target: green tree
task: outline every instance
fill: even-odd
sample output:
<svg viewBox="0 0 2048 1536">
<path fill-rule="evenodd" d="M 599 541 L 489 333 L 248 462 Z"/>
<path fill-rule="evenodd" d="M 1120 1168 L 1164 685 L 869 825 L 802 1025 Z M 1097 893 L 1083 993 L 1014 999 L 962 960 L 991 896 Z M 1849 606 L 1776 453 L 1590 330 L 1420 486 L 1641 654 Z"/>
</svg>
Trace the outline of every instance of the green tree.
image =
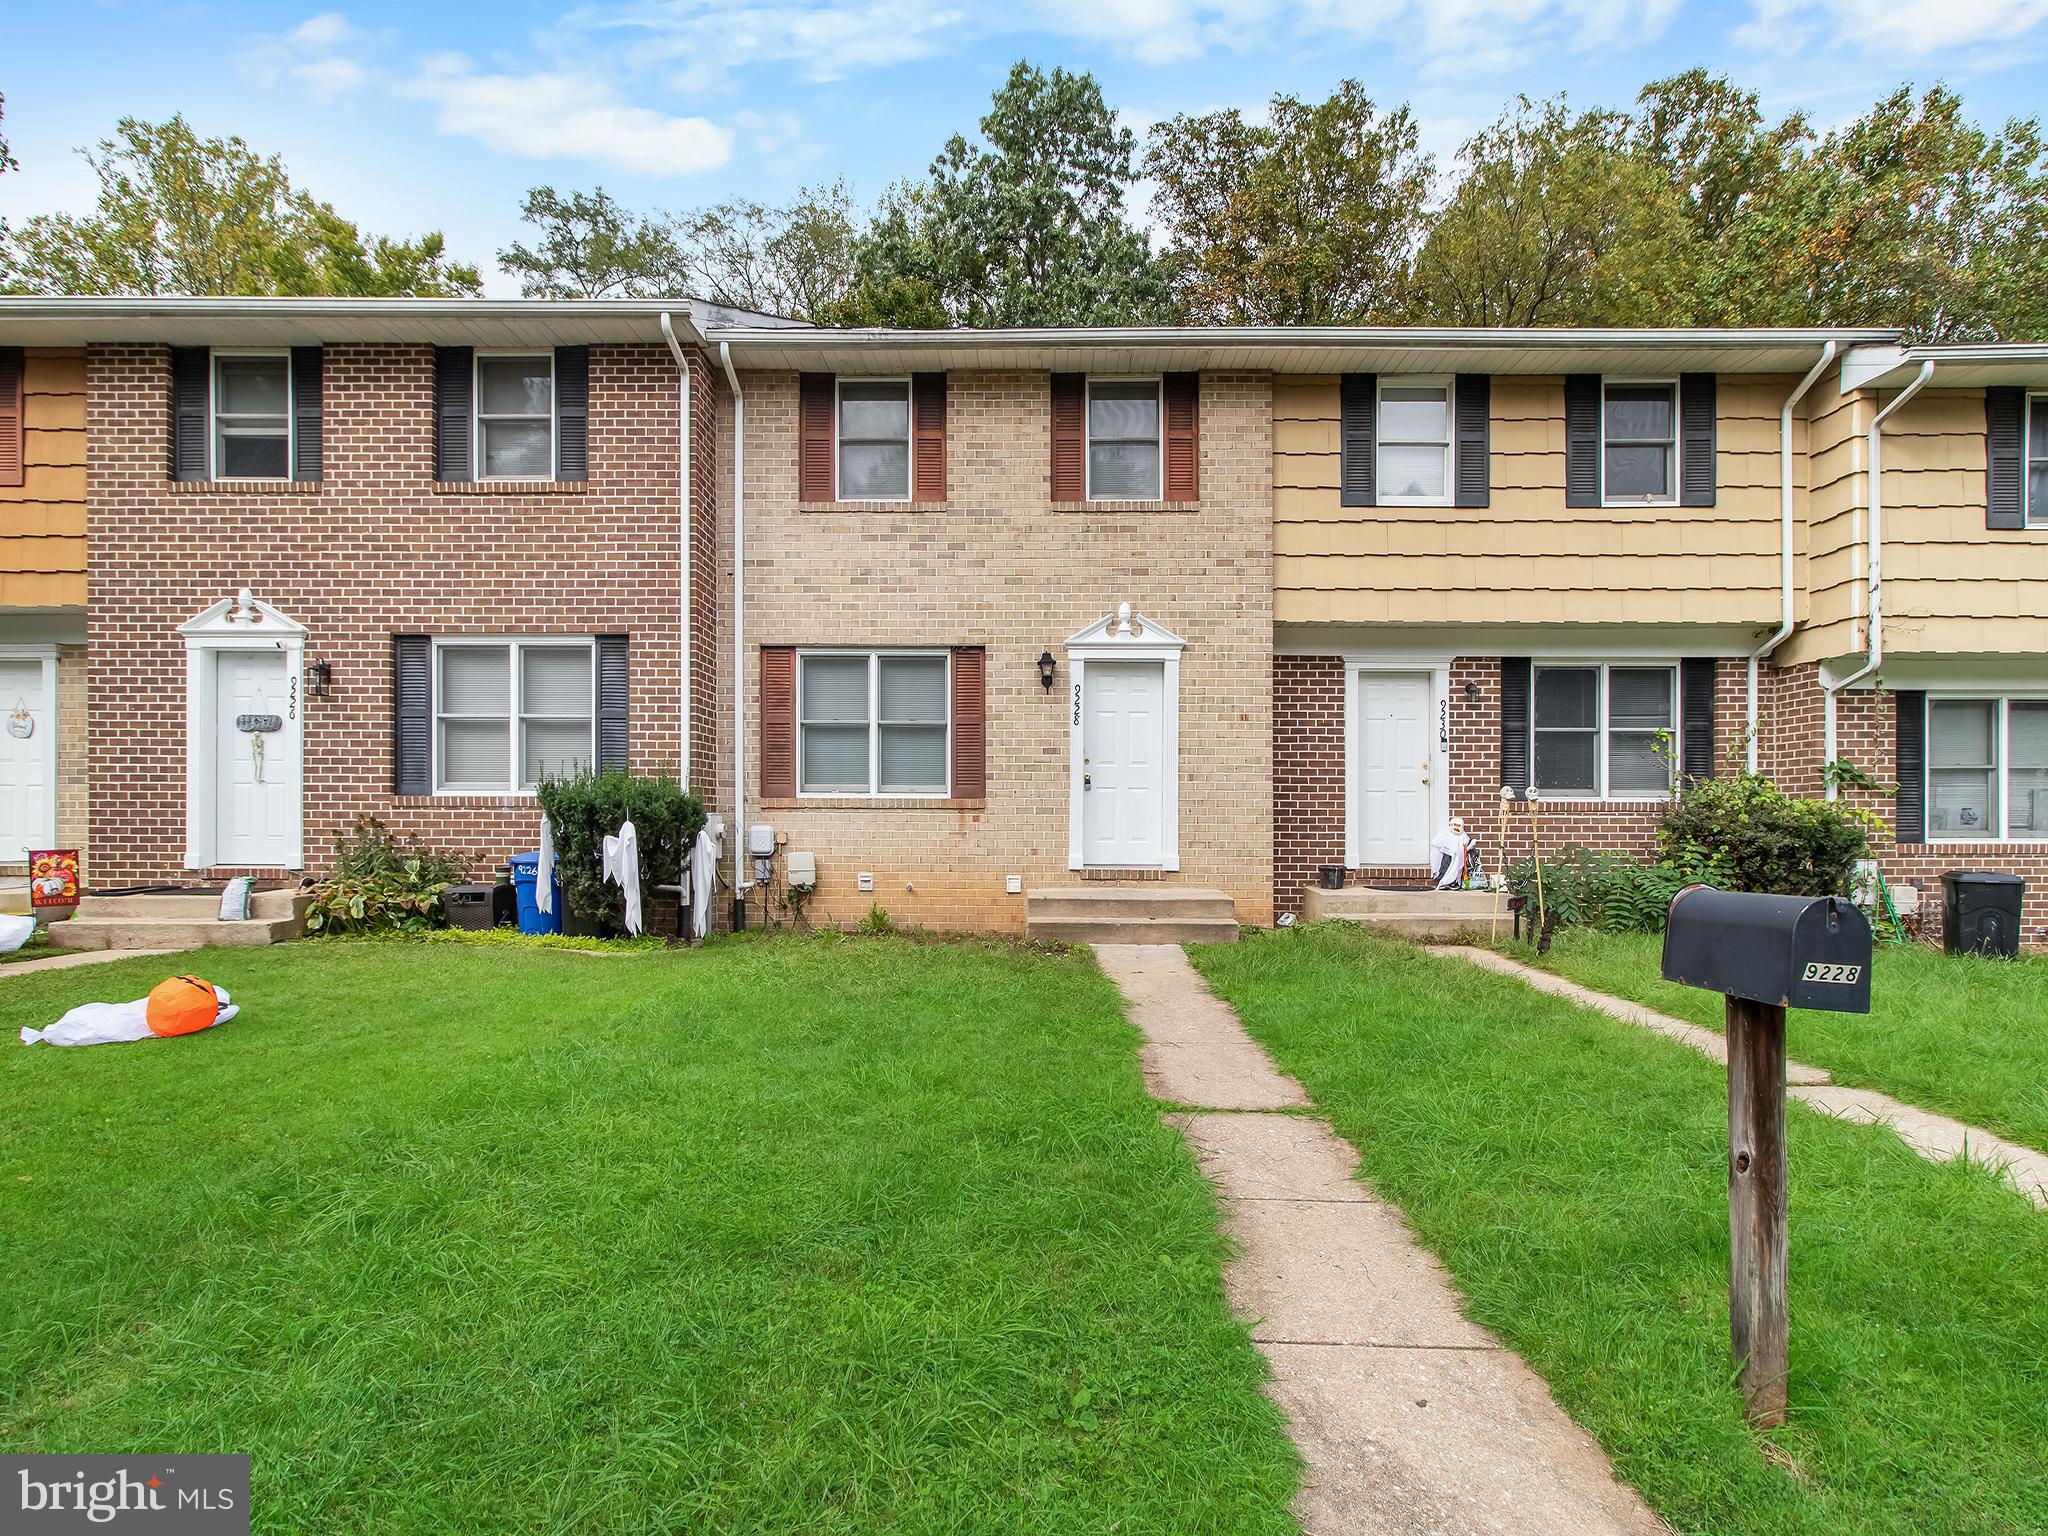
<svg viewBox="0 0 2048 1536">
<path fill-rule="evenodd" d="M 1683 324 L 1691 320 L 1698 263 L 1686 208 L 1667 174 L 1632 146 L 1632 120 L 1604 110 L 1572 115 L 1562 96 L 1537 104 L 1525 97 L 1460 149 L 1462 177 L 1445 206 L 1435 215 L 1415 266 L 1411 315 L 1434 323 L 1497 326 Z"/>
<path fill-rule="evenodd" d="M 44 214 L 31 217 L 17 230 L 0 232 L 0 290 L 52 294 L 294 295 L 319 293 L 368 296 L 467 294 L 480 290 L 476 268 L 448 261 L 438 232 L 414 241 L 365 239 L 356 225 L 292 186 L 279 156 L 260 156 L 238 137 L 202 139 L 177 115 L 161 125 L 124 117 L 112 138 L 83 153 L 100 181 L 96 211 L 89 215 Z"/>
<path fill-rule="evenodd" d="M 1648 84 L 1640 93 L 1631 137 L 1636 152 L 1659 166 L 1683 201 L 1695 234 L 1709 241 L 1723 240 L 1745 211 L 1775 194 L 1782 184 L 1796 149 L 1810 139 L 1810 128 L 1803 115 L 1795 113 L 1767 127 L 1756 94 L 1698 68 Z"/>
<path fill-rule="evenodd" d="M 19 169 L 18 163 L 11 154 L 9 145 L 4 133 L 5 97 L 0 93 L 0 174 Z"/>
<path fill-rule="evenodd" d="M 767 205 L 748 199 L 735 199 L 676 217 L 675 226 L 692 294 L 742 309 L 808 319 L 822 315 L 845 296 L 852 285 L 856 229 L 851 195 L 843 181 L 801 188 L 786 205 Z"/>
<path fill-rule="evenodd" d="M 657 297 L 685 292 L 683 255 L 673 231 L 661 221 L 633 215 L 600 187 L 589 193 L 573 192 L 564 197 L 549 185 L 530 189 L 522 202 L 521 219 L 541 231 L 535 246 L 514 243 L 497 254 L 500 267 L 519 278 L 522 296 L 544 298 Z"/>
<path fill-rule="evenodd" d="M 891 188 L 856 245 L 852 291 L 826 314 L 840 324 L 908 323 L 907 317 L 975 326 L 1148 323 L 1170 318 L 1173 302 L 1164 274 L 1126 214 L 1126 197 L 1135 181 L 1136 136 L 1116 123 L 1092 75 L 1055 68 L 1049 74 L 1019 61 L 980 122 L 980 143 L 955 135 L 932 163 L 926 181 Z"/>
<path fill-rule="evenodd" d="M 1359 323 L 1395 317 L 1403 301 L 1411 261 L 1422 237 L 1433 180 L 1433 161 L 1419 151 L 1416 125 L 1406 105 L 1383 114 L 1356 81 L 1346 81 L 1323 103 L 1276 94 L 1267 124 L 1249 123 L 1237 109 L 1174 118 L 1153 128 L 1144 169 L 1158 183 L 1151 210 L 1167 234 L 1163 260 L 1172 276 L 1183 316 L 1198 323 L 1305 324 Z"/>
</svg>

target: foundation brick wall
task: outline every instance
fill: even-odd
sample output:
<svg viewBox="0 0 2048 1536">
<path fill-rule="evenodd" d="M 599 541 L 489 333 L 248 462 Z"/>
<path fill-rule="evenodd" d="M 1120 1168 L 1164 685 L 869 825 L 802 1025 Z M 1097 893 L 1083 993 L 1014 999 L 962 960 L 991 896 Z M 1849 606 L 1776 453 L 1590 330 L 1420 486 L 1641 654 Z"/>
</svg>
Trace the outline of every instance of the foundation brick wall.
<svg viewBox="0 0 2048 1536">
<path fill-rule="evenodd" d="M 1228 891 L 1243 923 L 1271 922 L 1272 764 L 1271 392 L 1264 375 L 1204 374 L 1200 388 L 1201 506 L 1064 510 L 1050 502 L 1049 376 L 1036 372 L 953 372 L 948 385 L 948 499 L 943 505 L 829 510 L 806 509 L 797 499 L 796 375 L 769 372 L 742 377 L 746 396 L 746 738 L 747 820 L 769 822 L 817 860 L 819 886 L 808 915 L 818 924 L 854 924 L 878 903 L 896 920 L 939 929 L 1022 931 L 1026 899 L 1004 894 L 1005 875 L 1020 875 L 1025 889 L 1080 883 L 1068 866 L 1070 668 L 1061 642 L 1124 602 L 1186 640 L 1180 671 L 1180 867 L 1165 882 Z M 761 646 L 986 647 L 988 794 L 982 802 L 759 801 L 759 663 Z M 721 400 L 718 476 L 721 581 L 731 576 L 731 402 Z M 729 700 L 734 657 L 729 600 L 719 612 L 719 698 Z M 720 739 L 714 803 L 730 808 L 731 743 Z M 1049 649 L 1060 662 L 1053 690 L 1041 688 L 1036 658 Z M 860 871 L 876 876 L 872 895 L 855 889 Z M 761 920 L 758 891 L 748 921 Z"/>
<path fill-rule="evenodd" d="M 630 637 L 630 757 L 636 769 L 675 772 L 680 750 L 680 576 L 678 387 L 674 362 L 664 346 L 593 345 L 590 363 L 590 481 L 582 488 L 436 490 L 433 480 L 433 348 L 425 345 L 328 345 L 324 365 L 324 480 L 314 487 L 178 485 L 168 480 L 168 351 L 161 346 L 120 344 L 90 348 L 87 372 L 89 421 L 88 684 L 92 881 L 100 886 L 185 880 L 186 655 L 177 626 L 244 585 L 308 629 L 305 656 L 333 664 L 332 695 L 304 700 L 305 860 L 315 872 L 329 863 L 335 836 L 362 812 L 442 849 L 479 854 L 479 868 L 536 843 L 538 818 L 530 795 L 398 797 L 392 793 L 392 634 L 523 635 L 625 633 Z M 703 723 L 692 754 L 709 763 L 714 705 L 700 690 L 692 711 Z M 700 539 L 700 599 L 716 590 L 708 533 Z M 700 358 L 694 384 L 710 393 Z"/>
</svg>

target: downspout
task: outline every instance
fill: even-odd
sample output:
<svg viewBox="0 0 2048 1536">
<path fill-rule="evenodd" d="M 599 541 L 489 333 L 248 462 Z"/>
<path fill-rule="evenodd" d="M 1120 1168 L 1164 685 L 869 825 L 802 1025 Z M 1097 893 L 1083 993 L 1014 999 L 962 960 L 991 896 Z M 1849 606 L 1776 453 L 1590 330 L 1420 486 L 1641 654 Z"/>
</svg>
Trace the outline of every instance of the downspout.
<svg viewBox="0 0 2048 1536">
<path fill-rule="evenodd" d="M 744 544 L 744 396 L 731 354 L 729 342 L 720 342 L 720 357 L 734 400 L 733 443 L 733 698 L 734 824 L 732 829 L 733 891 L 732 927 L 737 931 L 745 926 L 746 894 L 751 885 L 746 879 L 745 759 Z"/>
<path fill-rule="evenodd" d="M 692 579 L 693 532 L 692 509 L 693 464 L 692 459 L 692 402 L 690 369 L 666 310 L 659 315 L 659 327 L 679 371 L 679 405 L 680 647 L 680 747 L 679 780 L 686 793 L 690 789 L 692 732 L 692 674 L 693 664 Z"/>
<path fill-rule="evenodd" d="M 1824 733 L 1824 764 L 1837 761 L 1837 696 L 1842 690 L 1878 671 L 1883 657 L 1882 606 L 1882 456 L 1881 437 L 1884 421 L 1919 392 L 1934 372 L 1934 359 L 1924 360 L 1916 377 L 1874 416 L 1867 433 L 1868 513 L 1866 660 L 1854 673 L 1831 683 L 1822 675 L 1825 696 Z M 1826 787 L 1826 799 L 1838 799 L 1839 786 L 1830 780 Z"/>
<path fill-rule="evenodd" d="M 1792 423 L 1794 408 L 1837 355 L 1837 341 L 1827 340 L 1819 358 L 1787 398 L 1781 410 L 1781 615 L 1780 627 L 1749 654 L 1747 666 L 1747 770 L 1753 775 L 1759 768 L 1758 718 L 1759 662 L 1788 638 L 1795 626 L 1794 562 L 1795 544 Z"/>
</svg>

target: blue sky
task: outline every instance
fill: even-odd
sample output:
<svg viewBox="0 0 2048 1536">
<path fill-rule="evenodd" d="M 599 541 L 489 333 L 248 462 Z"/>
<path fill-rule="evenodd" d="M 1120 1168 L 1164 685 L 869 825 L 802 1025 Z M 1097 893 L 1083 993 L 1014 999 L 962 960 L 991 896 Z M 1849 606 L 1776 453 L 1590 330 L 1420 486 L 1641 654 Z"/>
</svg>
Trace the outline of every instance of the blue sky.
<svg viewBox="0 0 2048 1536">
<path fill-rule="evenodd" d="M 203 134 L 236 134 L 284 157 L 297 182 L 378 233 L 444 228 L 454 253 L 484 265 L 490 292 L 514 293 L 491 256 L 520 233 L 515 206 L 527 186 L 604 187 L 638 208 L 681 208 L 742 193 L 770 201 L 803 182 L 844 176 L 861 199 L 924 167 L 949 131 L 969 129 L 1016 57 L 1095 71 L 1111 103 L 1138 128 L 1175 112 L 1259 106 L 1276 90 L 1317 98 L 1349 75 L 1385 104 L 1410 102 L 1441 160 L 1516 93 L 1626 106 L 1642 82 L 1702 62 L 1758 89 L 1774 112 L 1801 107 L 1825 125 L 1853 115 L 1898 82 L 1949 81 L 1983 122 L 2039 110 L 2048 0 L 1738 0 L 1722 7 L 1669 0 L 1014 0 L 990 7 L 955 0 L 592 0 L 566 5 L 517 0 L 319 6 L 12 1 L 0 86 L 20 173 L 0 177 L 0 217 L 89 205 L 93 181 L 74 149 L 104 136 L 123 113 L 158 118 L 182 111 Z"/>
</svg>

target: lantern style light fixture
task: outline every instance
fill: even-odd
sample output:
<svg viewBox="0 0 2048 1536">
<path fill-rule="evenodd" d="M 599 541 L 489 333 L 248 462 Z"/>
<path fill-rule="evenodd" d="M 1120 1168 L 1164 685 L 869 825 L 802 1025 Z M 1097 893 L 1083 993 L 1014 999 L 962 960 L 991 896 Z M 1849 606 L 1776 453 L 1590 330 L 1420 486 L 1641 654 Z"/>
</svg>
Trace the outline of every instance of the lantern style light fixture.
<svg viewBox="0 0 2048 1536">
<path fill-rule="evenodd" d="M 311 696 L 323 698 L 329 696 L 332 680 L 332 664 L 324 658 L 316 658 L 308 664 L 308 691 Z"/>
<path fill-rule="evenodd" d="M 1055 659 L 1048 649 L 1042 652 L 1038 662 L 1039 678 L 1044 689 L 1049 692 L 1054 685 L 1056 665 Z"/>
</svg>

